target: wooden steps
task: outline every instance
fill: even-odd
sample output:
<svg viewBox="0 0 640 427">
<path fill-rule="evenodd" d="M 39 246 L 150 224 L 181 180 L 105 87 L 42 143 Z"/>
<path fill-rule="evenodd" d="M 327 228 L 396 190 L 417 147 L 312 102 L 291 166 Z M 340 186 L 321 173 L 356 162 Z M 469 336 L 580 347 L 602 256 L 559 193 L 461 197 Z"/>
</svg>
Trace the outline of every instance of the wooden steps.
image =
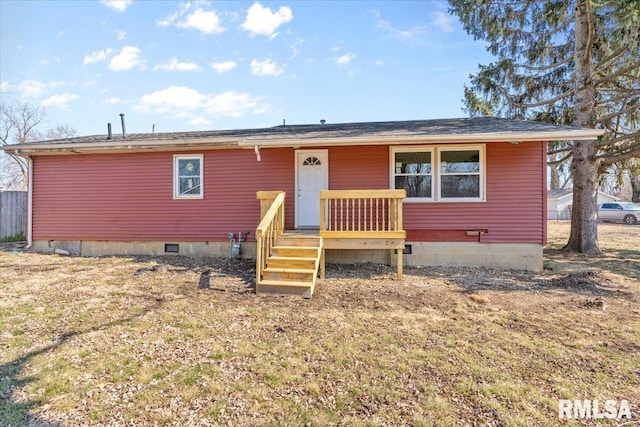
<svg viewBox="0 0 640 427">
<path fill-rule="evenodd" d="M 300 295 L 309 299 L 313 293 L 317 279 L 322 249 L 322 239 L 316 235 L 306 235 L 295 233 L 286 233 L 277 238 L 266 263 L 266 267 L 263 271 L 262 277 L 256 285 L 256 293 L 265 293 L 289 295 Z"/>
</svg>

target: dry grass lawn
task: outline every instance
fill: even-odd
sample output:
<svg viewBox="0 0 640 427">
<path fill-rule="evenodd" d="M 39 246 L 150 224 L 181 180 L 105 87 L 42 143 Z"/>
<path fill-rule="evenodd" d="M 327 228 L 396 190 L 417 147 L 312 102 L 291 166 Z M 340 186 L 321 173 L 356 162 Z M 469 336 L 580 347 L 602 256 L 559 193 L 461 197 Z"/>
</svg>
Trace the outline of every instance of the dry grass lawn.
<svg viewBox="0 0 640 427">
<path fill-rule="evenodd" d="M 254 263 L 243 260 L 134 257 L 75 258 L 27 253 L 0 252 L 0 426 L 144 425 L 205 426 L 303 425 L 531 426 L 619 424 L 630 420 L 590 420 L 566 422 L 558 419 L 558 399 L 628 400 L 637 426 L 640 409 L 640 226 L 599 225 L 602 257 L 565 256 L 558 250 L 568 237 L 567 223 L 549 223 L 549 241 L 543 273 L 453 268 L 407 268 L 404 282 L 394 280 L 394 269 L 381 265 L 331 266 L 310 301 L 293 297 L 256 296 L 253 292 Z"/>
</svg>

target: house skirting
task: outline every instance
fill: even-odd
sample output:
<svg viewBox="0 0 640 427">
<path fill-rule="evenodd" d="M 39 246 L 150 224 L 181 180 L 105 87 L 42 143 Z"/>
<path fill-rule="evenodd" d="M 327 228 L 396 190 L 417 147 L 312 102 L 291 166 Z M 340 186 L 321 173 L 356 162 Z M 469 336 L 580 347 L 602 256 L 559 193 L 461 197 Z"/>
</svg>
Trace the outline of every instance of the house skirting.
<svg viewBox="0 0 640 427">
<path fill-rule="evenodd" d="M 193 242 L 169 241 L 125 241 L 57 240 L 35 240 L 33 244 L 34 251 L 46 253 L 53 253 L 58 249 L 68 252 L 73 255 L 90 256 L 133 255 L 180 255 L 189 256 L 230 257 L 230 242 Z M 256 243 L 250 241 L 241 243 L 241 257 L 255 259 Z M 166 252 L 165 249 L 177 249 L 176 244 L 178 252 Z M 170 248 L 166 246 L 171 244 Z"/>
<path fill-rule="evenodd" d="M 519 243 L 489 243 L 467 242 L 405 242 L 406 249 L 403 258 L 404 266 L 481 267 L 535 271 L 541 271 L 543 267 L 543 245 L 539 244 Z M 347 263 L 370 262 L 388 264 L 390 260 L 390 255 L 388 251 L 326 250 L 326 263 Z"/>
<path fill-rule="evenodd" d="M 543 267 L 543 245 L 530 243 L 489 243 L 467 242 L 406 242 L 406 249 L 403 257 L 405 266 L 484 267 L 536 271 L 541 271 Z M 57 249 L 76 255 L 91 256 L 124 255 L 172 255 L 226 257 L 230 257 L 230 245 L 228 241 L 223 242 L 135 241 L 46 241 L 38 240 L 33 242 L 34 251 L 52 253 Z M 326 250 L 326 262 L 347 264 L 365 262 L 388 264 L 390 260 L 389 251 L 381 250 Z M 241 258 L 255 258 L 256 242 L 242 242 Z M 166 244 L 177 245 L 178 252 L 165 252 Z"/>
</svg>

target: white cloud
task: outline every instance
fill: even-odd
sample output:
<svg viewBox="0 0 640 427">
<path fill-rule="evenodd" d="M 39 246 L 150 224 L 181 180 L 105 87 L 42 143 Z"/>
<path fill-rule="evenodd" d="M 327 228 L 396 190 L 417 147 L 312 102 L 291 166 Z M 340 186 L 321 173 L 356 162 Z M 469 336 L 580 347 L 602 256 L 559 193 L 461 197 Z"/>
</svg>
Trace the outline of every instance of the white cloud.
<svg viewBox="0 0 640 427">
<path fill-rule="evenodd" d="M 453 24 L 453 18 L 449 15 L 443 12 L 437 11 L 431 13 L 432 21 L 435 27 L 446 33 L 450 33 L 454 31 Z"/>
<path fill-rule="evenodd" d="M 116 72 L 129 70 L 135 68 L 139 68 L 144 69 L 145 65 L 145 61 L 140 57 L 140 49 L 134 46 L 124 46 L 120 53 L 116 54 L 111 60 L 109 66 L 111 70 Z"/>
<path fill-rule="evenodd" d="M 98 62 L 106 60 L 113 52 L 113 49 L 109 48 L 103 50 L 95 51 L 90 54 L 84 56 L 83 63 L 84 65 Z"/>
<path fill-rule="evenodd" d="M 18 84 L 17 88 L 21 95 L 25 97 L 36 97 L 40 96 L 46 87 L 46 84 L 41 81 L 37 80 L 25 80 Z"/>
<path fill-rule="evenodd" d="M 162 113 L 177 109 L 182 113 L 186 110 L 194 110 L 202 105 L 205 97 L 196 90 L 191 88 L 180 86 L 169 86 L 171 87 L 142 96 L 140 105 L 135 108 L 145 112 L 152 111 Z"/>
<path fill-rule="evenodd" d="M 291 9 L 285 6 L 280 7 L 276 13 L 272 12 L 270 8 L 262 6 L 259 2 L 255 2 L 249 9 L 245 20 L 241 27 L 250 33 L 250 36 L 261 35 L 269 37 L 274 37 L 277 35 L 276 31 L 279 26 L 289 22 L 293 19 L 293 15 Z"/>
<path fill-rule="evenodd" d="M 206 11 L 198 7 L 194 12 L 187 16 L 187 21 L 179 22 L 176 27 L 182 28 L 195 29 L 204 34 L 214 34 L 224 32 L 224 27 L 220 24 L 220 20 L 215 11 Z"/>
<path fill-rule="evenodd" d="M 190 117 L 189 124 L 206 124 L 207 117 L 216 116 L 226 116 L 237 117 L 248 113 L 257 114 L 262 114 L 268 110 L 270 106 L 259 97 L 255 97 L 248 93 L 240 93 L 231 91 L 215 94 L 203 94 L 192 88 L 181 86 L 169 86 L 171 87 L 142 96 L 138 105 L 133 107 L 135 111 L 168 114 L 178 117 Z"/>
<path fill-rule="evenodd" d="M 381 18 L 381 15 L 379 11 L 372 11 L 376 19 L 376 27 L 386 32 L 395 38 L 408 40 L 420 38 L 424 37 L 427 33 L 427 27 L 423 25 L 421 26 L 414 26 L 408 29 L 400 29 L 396 28 L 389 22 Z"/>
<path fill-rule="evenodd" d="M 157 25 L 161 27 L 165 27 L 177 24 L 176 23 L 192 6 L 190 2 L 183 2 L 180 5 L 180 9 L 174 12 L 166 18 L 162 20 L 157 22 Z"/>
<path fill-rule="evenodd" d="M 5 80 L 0 82 L 0 92 L 3 92 L 8 90 L 9 86 L 10 86 L 8 81 Z"/>
<path fill-rule="evenodd" d="M 375 61 L 375 65 L 379 67 L 384 65 L 384 62 L 383 61 L 378 59 L 378 60 Z"/>
<path fill-rule="evenodd" d="M 119 104 L 124 102 L 118 97 L 114 96 L 106 99 L 102 101 L 102 103 L 109 104 Z"/>
<path fill-rule="evenodd" d="M 186 122 L 190 125 L 197 126 L 206 126 L 210 124 L 211 122 L 205 118 L 201 116 L 200 116 L 192 118 L 190 121 Z"/>
<path fill-rule="evenodd" d="M 118 41 L 120 41 L 124 40 L 127 34 L 127 32 L 123 30 L 120 30 L 116 32 L 116 37 Z"/>
<path fill-rule="evenodd" d="M 63 32 L 65 31 L 61 30 L 56 34 L 60 37 L 65 33 Z"/>
<path fill-rule="evenodd" d="M 219 74 L 221 74 L 226 73 L 231 71 L 237 67 L 237 63 L 234 61 L 225 61 L 223 62 L 214 62 L 210 64 L 213 69 Z"/>
<path fill-rule="evenodd" d="M 259 98 L 253 97 L 248 93 L 240 93 L 233 91 L 228 91 L 223 93 L 217 94 L 209 98 L 206 103 L 206 109 L 208 113 L 213 114 L 226 115 L 234 117 L 238 117 L 243 115 L 248 112 L 255 114 L 263 114 L 269 109 L 269 105 L 265 103 Z"/>
<path fill-rule="evenodd" d="M 250 64 L 251 72 L 255 75 L 262 76 L 266 75 L 277 76 L 281 74 L 285 71 L 284 67 L 278 65 L 273 60 L 267 59 L 263 61 L 259 61 L 255 59 L 253 59 Z"/>
<path fill-rule="evenodd" d="M 189 62 L 179 62 L 175 57 L 166 63 L 154 66 L 153 70 L 172 71 L 201 71 L 202 69 L 198 64 Z"/>
<path fill-rule="evenodd" d="M 337 58 L 336 60 L 336 64 L 341 67 L 349 64 L 352 60 L 356 58 L 356 55 L 352 53 L 348 53 Z"/>
<path fill-rule="evenodd" d="M 116 11 L 119 12 L 123 12 L 132 4 L 132 0 L 99 0 L 99 3 L 106 7 Z"/>
<path fill-rule="evenodd" d="M 226 29 L 222 26 L 221 21 L 215 10 L 205 10 L 197 5 L 192 12 L 193 3 L 187 2 L 181 4 L 180 9 L 163 20 L 159 21 L 157 25 L 162 27 L 173 26 L 180 28 L 193 29 L 199 31 L 204 35 L 223 33 Z"/>
<path fill-rule="evenodd" d="M 78 98 L 78 95 L 70 93 L 62 93 L 64 94 L 50 96 L 50 97 L 40 102 L 40 104 L 45 107 L 56 107 L 62 109 L 68 108 L 68 103 Z"/>
<path fill-rule="evenodd" d="M 20 97 L 27 98 L 36 98 L 42 95 L 45 90 L 59 88 L 65 86 L 65 83 L 60 81 L 45 82 L 38 80 L 24 80 L 16 85 L 9 85 L 8 81 L 3 82 L 2 90 L 7 90 L 10 88 L 16 91 L 20 94 Z"/>
</svg>

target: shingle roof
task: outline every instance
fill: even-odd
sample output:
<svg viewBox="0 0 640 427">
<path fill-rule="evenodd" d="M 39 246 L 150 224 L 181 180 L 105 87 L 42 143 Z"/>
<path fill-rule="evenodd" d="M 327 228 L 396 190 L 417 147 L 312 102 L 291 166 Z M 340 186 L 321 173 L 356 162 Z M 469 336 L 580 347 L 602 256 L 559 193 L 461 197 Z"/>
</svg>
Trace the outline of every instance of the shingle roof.
<svg viewBox="0 0 640 427">
<path fill-rule="evenodd" d="M 595 138 L 597 130 L 529 121 L 485 117 L 483 118 L 465 118 L 401 121 L 324 124 L 298 125 L 284 125 L 267 128 L 156 133 L 141 133 L 127 134 L 125 139 L 121 134 L 114 133 L 109 140 L 105 134 L 35 142 L 13 146 L 17 150 L 35 152 L 63 148 L 72 149 L 99 145 L 102 151 L 131 144 L 147 148 L 174 143 L 178 145 L 205 144 L 213 147 L 217 146 L 268 145 L 275 143 L 290 144 L 294 141 L 305 141 L 311 143 L 316 140 L 327 142 L 343 140 L 357 140 L 422 138 L 432 140 L 445 137 L 452 138 L 479 135 L 494 135 L 501 140 L 508 140 L 510 135 L 519 136 L 525 135 L 536 136 L 540 139 L 576 139 Z M 545 138 L 546 134 L 558 138 Z M 5 147 L 8 151 L 14 149 Z"/>
<path fill-rule="evenodd" d="M 573 189 L 571 188 L 567 188 L 563 189 L 559 189 L 549 190 L 546 196 L 550 199 L 558 199 L 564 197 L 573 193 Z"/>
</svg>

